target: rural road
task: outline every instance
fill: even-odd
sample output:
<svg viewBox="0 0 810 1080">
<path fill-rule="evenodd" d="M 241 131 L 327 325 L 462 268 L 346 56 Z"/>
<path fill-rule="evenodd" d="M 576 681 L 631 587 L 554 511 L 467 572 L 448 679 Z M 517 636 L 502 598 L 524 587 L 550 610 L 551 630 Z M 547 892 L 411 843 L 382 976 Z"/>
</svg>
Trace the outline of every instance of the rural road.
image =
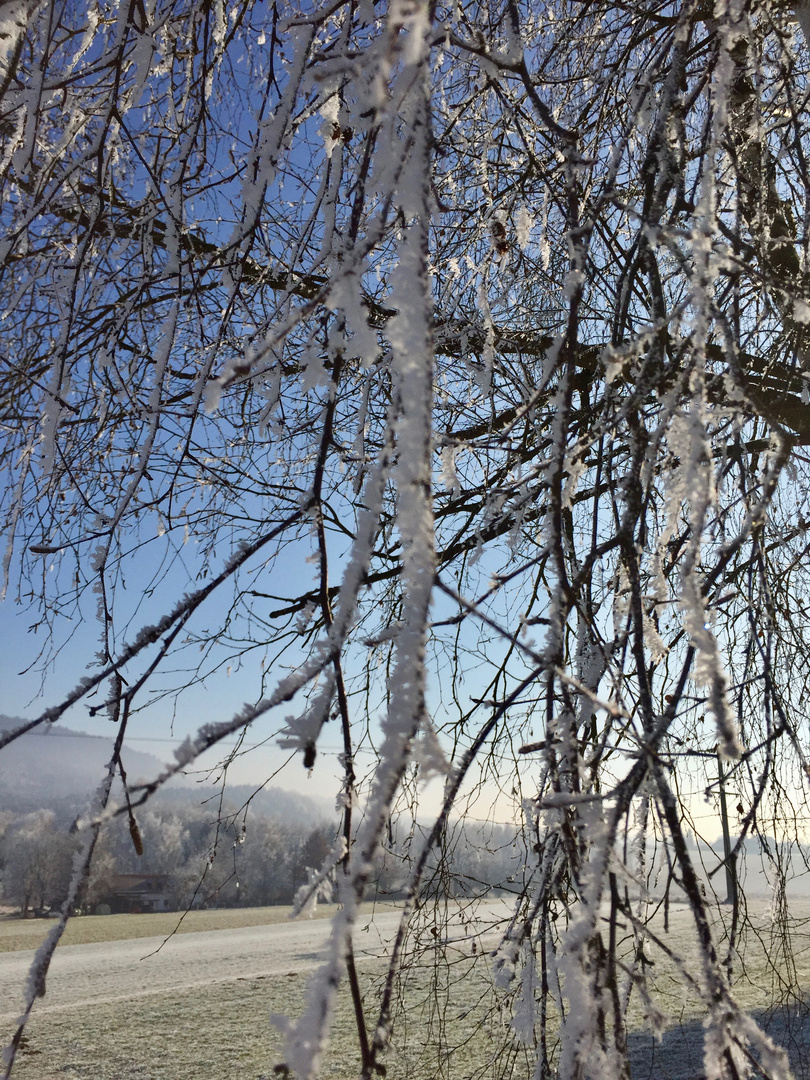
<svg viewBox="0 0 810 1080">
<path fill-rule="evenodd" d="M 101 943 L 58 947 L 49 972 L 46 997 L 35 1006 L 38 1014 L 192 988 L 217 982 L 307 970 L 318 965 L 329 937 L 331 920 L 319 919 L 232 929 L 178 934 L 164 943 L 163 936 Z M 0 954 L 0 1027 L 10 1026 L 22 1010 L 22 990 L 35 952 L 31 950 Z M 355 935 L 355 955 L 358 962 L 386 955 L 399 923 L 399 913 L 388 911 L 360 918 Z M 470 930 L 458 923 L 458 933 L 452 924 L 444 943 L 465 942 L 469 948 Z M 475 930 L 481 945 L 498 940 L 485 918 Z"/>
<path fill-rule="evenodd" d="M 92 944 L 65 946 L 57 949 L 48 977 L 46 997 L 35 1007 L 38 1014 L 90 1005 L 100 1001 L 124 1000 L 172 990 L 178 991 L 213 982 L 305 970 L 316 966 L 328 941 L 330 919 L 179 934 L 164 942 L 163 936 Z M 10 1024 L 21 1011 L 21 992 L 34 954 L 33 950 L 0 954 L 0 1025 Z M 386 912 L 368 924 L 368 932 L 358 935 L 363 944 L 357 956 L 381 956 L 398 925 L 398 913 Z"/>
</svg>

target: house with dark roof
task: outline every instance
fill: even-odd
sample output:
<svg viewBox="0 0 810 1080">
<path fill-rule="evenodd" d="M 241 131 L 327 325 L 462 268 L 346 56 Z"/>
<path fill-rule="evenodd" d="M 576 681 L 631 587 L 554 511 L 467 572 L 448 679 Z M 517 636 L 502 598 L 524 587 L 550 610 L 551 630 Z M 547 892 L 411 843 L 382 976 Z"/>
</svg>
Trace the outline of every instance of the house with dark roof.
<svg viewBox="0 0 810 1080">
<path fill-rule="evenodd" d="M 166 874 L 143 872 L 139 873 L 121 873 L 110 875 L 109 891 L 103 902 L 109 909 L 111 913 L 133 913 L 166 911 L 170 908 L 168 892 L 170 879 Z"/>
</svg>

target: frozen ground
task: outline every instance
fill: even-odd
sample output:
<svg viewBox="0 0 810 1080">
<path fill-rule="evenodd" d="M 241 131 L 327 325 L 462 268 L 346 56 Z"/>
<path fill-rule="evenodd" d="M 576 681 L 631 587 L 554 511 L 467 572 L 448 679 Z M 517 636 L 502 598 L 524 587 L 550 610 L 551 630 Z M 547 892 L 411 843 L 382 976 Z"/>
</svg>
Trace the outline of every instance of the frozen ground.
<svg viewBox="0 0 810 1080">
<path fill-rule="evenodd" d="M 47 995 L 34 1009 L 38 1024 L 86 1025 L 99 1010 L 131 1012 L 129 1002 L 156 1015 L 186 995 L 202 1003 L 201 987 L 214 999 L 236 993 L 236 986 L 260 985 L 277 989 L 285 1012 L 295 979 L 318 965 L 331 928 L 326 920 L 295 922 L 175 935 L 164 946 L 162 937 L 70 946 L 58 950 L 49 978 Z M 641 1031 L 629 1035 L 633 1080 L 698 1080 L 702 1072 L 703 1024 L 698 1020 L 688 1020 L 668 1031 L 660 1043 Z M 771 1036 L 789 1051 L 796 1080 L 810 1080 L 810 1025 L 805 1007 L 767 1011 L 757 1009 L 753 998 L 744 1002 Z M 439 947 L 453 946 L 469 957 L 474 937 L 479 955 L 496 944 L 499 921 L 509 914 L 508 904 L 494 902 L 478 909 L 478 921 L 471 925 L 458 916 L 433 939 Z M 21 990 L 34 952 L 0 953 L 0 1039 L 6 1043 L 21 1007 Z M 362 921 L 355 952 L 362 966 L 385 956 L 398 924 L 398 912 L 388 910 Z M 677 941 L 688 925 L 687 912 L 674 912 L 670 940 Z M 52 1072 L 42 1073 L 30 1062 L 24 1078 L 52 1080 Z M 756 954 L 748 955 L 749 975 L 760 974 Z M 97 1062 L 110 1052 L 91 1048 L 85 1056 Z M 807 950 L 802 950 L 801 981 L 809 975 Z M 193 1008 L 186 1032 L 198 1024 Z M 41 1060 L 53 1056 L 44 1040 Z M 85 1076 L 79 1070 L 68 1075 Z M 111 1072 L 119 1080 L 123 1072 Z"/>
<path fill-rule="evenodd" d="M 329 920 L 303 920 L 278 924 L 176 935 L 167 941 L 160 937 L 68 946 L 57 949 L 47 981 L 47 996 L 34 1007 L 37 1014 L 146 997 L 171 991 L 179 992 L 220 982 L 304 972 L 315 967 L 321 959 L 332 926 Z M 32 950 L 0 954 L 0 1028 L 7 1031 L 21 1011 L 23 986 L 34 955 Z M 385 957 L 400 921 L 398 911 L 378 912 L 361 920 L 355 939 L 355 957 L 360 962 Z M 497 931 L 492 928 L 509 910 L 506 904 L 495 902 L 479 908 L 479 919 L 473 928 L 455 919 L 441 943 L 469 942 L 473 933 L 482 949 L 497 941 Z"/>
<path fill-rule="evenodd" d="M 163 944 L 163 937 L 145 938 L 96 944 L 67 946 L 56 951 L 48 979 L 46 997 L 35 1006 L 38 1013 L 84 1007 L 99 1002 L 114 1002 L 245 978 L 304 971 L 316 966 L 328 938 L 331 923 L 319 920 L 176 935 Z M 13 1023 L 21 1008 L 21 990 L 34 955 L 33 950 L 0 954 L 0 1023 L 4 1028 Z M 378 915 L 363 937 L 361 956 L 379 956 L 398 925 L 398 913 L 388 912 Z"/>
<path fill-rule="evenodd" d="M 702 1062 L 704 1027 L 700 1021 L 693 1021 L 668 1030 L 659 1044 L 648 1033 L 632 1033 L 628 1039 L 631 1055 L 632 1080 L 697 1080 L 703 1075 Z M 769 1011 L 757 1010 L 752 1015 L 777 1044 L 783 1046 L 788 1053 L 795 1080 L 810 1080 L 810 1014 L 806 1005 L 779 1008 Z"/>
</svg>

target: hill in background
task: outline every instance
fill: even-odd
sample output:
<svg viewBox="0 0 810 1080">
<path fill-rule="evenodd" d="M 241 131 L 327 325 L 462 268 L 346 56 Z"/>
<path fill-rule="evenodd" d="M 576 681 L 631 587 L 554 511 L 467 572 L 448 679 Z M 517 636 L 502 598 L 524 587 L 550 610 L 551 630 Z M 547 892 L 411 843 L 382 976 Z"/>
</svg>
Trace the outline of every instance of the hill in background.
<svg viewBox="0 0 810 1080">
<path fill-rule="evenodd" d="M 92 736 L 57 724 L 37 729 L 20 737 L 0 751 L 0 809 L 26 813 L 40 809 L 52 809 L 61 815 L 80 813 L 103 777 L 113 749 L 113 737 Z M 258 815 L 289 823 L 314 825 L 334 817 L 334 807 L 328 800 L 309 797 L 274 787 L 265 788 L 256 793 L 257 785 L 227 786 L 225 799 L 232 806 L 240 806 L 253 796 L 252 809 Z M 177 777 L 153 799 L 157 802 L 190 805 L 220 799 L 220 788 Z M 164 763 L 154 755 L 134 749 L 125 743 L 124 763 L 130 785 L 152 779 L 162 771 Z M 0 731 L 12 730 L 25 722 L 21 719 L 0 715 Z M 120 780 L 114 797 L 117 802 L 121 796 Z"/>
<path fill-rule="evenodd" d="M 232 809 L 239 809 L 249 801 L 251 813 L 259 817 L 270 818 L 285 824 L 313 827 L 335 819 L 335 806 L 330 800 L 310 797 L 275 787 L 267 787 L 257 791 L 257 785 L 226 785 L 223 801 Z M 196 784 L 164 789 L 151 800 L 163 805 L 197 805 L 207 801 L 214 808 L 220 800 L 222 788 Z"/>
</svg>

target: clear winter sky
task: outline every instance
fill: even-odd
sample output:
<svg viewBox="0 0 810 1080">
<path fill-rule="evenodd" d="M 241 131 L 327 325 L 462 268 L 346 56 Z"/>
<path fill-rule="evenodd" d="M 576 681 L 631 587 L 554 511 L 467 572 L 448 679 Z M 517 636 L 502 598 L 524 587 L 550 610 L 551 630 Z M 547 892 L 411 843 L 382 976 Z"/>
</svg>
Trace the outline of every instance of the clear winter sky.
<svg viewBox="0 0 810 1080">
<path fill-rule="evenodd" d="M 5 666 L 0 703 L 0 714 L 32 719 L 46 708 L 56 704 L 91 670 L 87 666 L 97 650 L 98 623 L 92 616 L 70 629 L 70 635 L 43 679 L 37 660 L 45 635 L 28 631 L 37 615 L 8 599 L 0 605 L 0 628 Z M 259 659 L 251 659 L 242 671 L 220 671 L 208 679 L 205 686 L 195 685 L 183 692 L 177 710 L 171 697 L 158 700 L 131 718 L 127 741 L 137 750 L 148 752 L 165 762 L 173 761 L 173 749 L 203 724 L 231 719 L 244 703 L 255 700 L 257 683 L 255 666 Z M 314 769 L 304 770 L 300 754 L 290 761 L 290 752 L 279 749 L 275 742 L 284 715 L 259 720 L 251 727 L 239 754 L 228 768 L 229 784 L 262 784 L 270 778 L 270 785 L 324 799 L 336 798 L 340 785 L 340 733 L 336 724 L 323 732 Z M 114 730 L 103 709 L 93 717 L 88 706 L 101 700 L 102 695 L 73 706 L 60 722 L 74 730 L 110 737 Z M 467 810 L 472 818 L 487 818 L 494 807 L 496 820 L 513 821 L 516 807 L 511 799 L 501 796 L 494 784 L 488 784 Z M 690 801 L 693 818 L 705 837 L 712 841 L 721 832 L 715 800 L 708 805 L 697 791 Z M 420 793 L 421 813 L 438 812 L 443 784 L 436 779 Z M 222 754 L 214 749 L 202 758 L 191 775 L 203 780 L 211 769 L 216 777 Z M 531 794 L 531 776 L 538 763 L 525 760 L 523 782 L 524 794 Z M 372 768 L 373 758 L 367 750 L 357 755 L 360 775 Z M 236 738 L 230 738 L 223 749 L 236 749 Z M 503 762 L 507 771 L 513 763 Z M 504 783 L 507 796 L 510 784 Z"/>
<path fill-rule="evenodd" d="M 47 708 L 58 705 L 83 677 L 94 674 L 100 627 L 94 609 L 94 598 L 89 593 L 80 618 L 56 620 L 61 647 L 43 674 L 40 652 L 46 644 L 46 628 L 30 629 L 39 619 L 38 609 L 19 604 L 10 588 L 8 598 L 0 604 L 0 630 L 5 666 L 0 703 L 0 714 L 32 720 Z M 224 665 L 206 678 L 204 685 L 193 683 L 178 696 L 159 697 L 130 718 L 127 741 L 134 748 L 171 763 L 174 749 L 204 724 L 230 720 L 245 704 L 257 701 L 262 654 L 256 649 L 249 653 L 240 671 L 238 664 Z M 340 788 L 340 730 L 335 720 L 326 727 L 319 742 L 317 759 L 313 770 L 304 769 L 300 753 L 291 760 L 291 751 L 278 748 L 276 740 L 286 715 L 296 708 L 292 704 L 254 722 L 228 771 L 229 784 L 269 784 L 327 800 L 336 797 Z M 154 550 L 128 572 L 127 598 L 132 597 L 132 621 L 123 637 L 129 642 L 140 628 L 171 608 L 190 586 L 184 575 L 172 571 L 151 597 L 147 595 L 156 563 Z M 92 735 L 110 737 L 115 731 L 103 708 L 94 716 L 91 710 L 103 700 L 106 685 L 65 712 L 59 724 Z M 215 777 L 224 752 L 237 749 L 237 738 L 227 739 L 221 751 L 212 749 L 192 767 L 194 776 L 203 779 L 211 769 Z M 200 611 L 196 628 L 221 626 L 222 608 L 216 598 Z M 311 576 L 317 568 L 305 562 L 308 551 L 302 550 L 294 568 L 288 562 L 277 569 L 282 575 Z M 182 685 L 187 679 L 168 662 L 166 675 L 156 677 L 155 684 L 168 689 Z M 435 780 L 424 792 L 424 812 L 438 809 L 442 784 Z M 368 746 L 357 755 L 358 773 L 362 776 L 374 763 Z M 281 666 L 269 672 L 268 691 L 286 672 Z M 144 664 L 134 661 L 131 673 L 138 673 Z M 298 589 L 287 580 L 285 592 Z"/>
<path fill-rule="evenodd" d="M 5 668 L 0 699 L 0 713 L 29 720 L 47 708 L 58 704 L 81 680 L 98 669 L 91 666 L 99 646 L 99 624 L 92 610 L 84 610 L 82 619 L 56 621 L 63 645 L 43 675 L 40 653 L 46 643 L 46 629 L 30 630 L 39 617 L 36 610 L 16 603 L 10 588 L 8 598 L 0 604 L 0 628 Z M 173 761 L 173 750 L 204 724 L 228 720 L 257 695 L 259 656 L 252 656 L 241 671 L 224 669 L 209 676 L 204 686 L 194 685 L 183 691 L 177 708 L 173 697 L 160 698 L 131 717 L 127 738 L 134 748 L 150 753 L 164 761 Z M 243 746 L 257 748 L 236 758 L 229 770 L 229 783 L 261 783 L 283 766 L 291 755 L 277 748 L 273 736 L 280 726 L 275 716 L 275 723 L 257 721 Z M 339 731 L 326 731 L 315 768 L 309 773 L 295 760 L 271 783 L 291 790 L 325 797 L 337 792 Z M 90 709 L 103 699 L 104 685 L 101 692 L 78 703 L 65 713 L 60 723 L 75 730 L 109 737 L 115 732 L 103 709 L 93 717 Z M 140 599 L 150 582 L 148 573 L 130 572 L 128 592 L 141 603 L 127 640 L 134 636 L 140 626 L 158 616 L 158 605 Z M 173 573 L 159 593 L 164 611 L 170 608 L 189 586 Z M 167 688 L 181 684 L 183 673 L 158 678 L 157 683 Z M 213 768 L 222 755 L 211 750 L 196 767 Z M 235 749 L 236 737 L 229 739 L 223 749 Z M 136 672 L 142 667 L 135 661 L 131 671 Z"/>
<path fill-rule="evenodd" d="M 87 596 L 81 616 L 69 624 L 59 622 L 60 651 L 43 675 L 37 660 L 46 640 L 44 631 L 30 632 L 38 613 L 17 604 L 13 588 L 0 606 L 0 632 L 5 668 L 0 699 L 0 713 L 30 719 L 57 703 L 94 669 L 89 667 L 98 649 L 99 624 L 92 595 Z M 257 649 L 247 654 L 241 671 L 235 662 L 229 676 L 226 664 L 206 679 L 205 685 L 195 684 L 176 699 L 173 695 L 158 698 L 131 718 L 128 740 L 134 747 L 171 762 L 173 749 L 205 724 L 230 720 L 246 702 L 254 703 L 258 695 L 261 655 Z M 128 574 L 127 600 L 131 597 L 131 623 L 119 622 L 121 596 L 116 599 L 116 629 L 124 640 L 131 641 L 139 629 L 169 610 L 190 586 L 186 577 L 172 569 L 162 582 L 156 572 L 172 538 L 151 538 L 147 546 L 133 555 Z M 249 731 L 244 746 L 256 748 L 238 757 L 229 768 L 229 782 L 261 784 L 283 767 L 290 754 L 276 747 L 276 737 L 286 715 L 283 709 L 256 722 Z M 293 791 L 329 797 L 338 793 L 340 769 L 340 733 L 335 721 L 323 732 L 314 769 L 308 774 L 298 757 L 270 782 Z M 240 108 L 227 111 L 235 150 L 247 151 L 253 140 L 254 118 L 261 114 L 263 79 L 237 75 L 241 97 Z M 262 582 L 265 591 L 283 595 L 305 591 L 298 584 L 306 578 L 313 581 L 317 567 L 307 562 L 308 549 L 282 556 L 275 567 L 277 576 L 291 578 L 275 589 Z M 94 697 L 81 702 L 62 717 L 62 725 L 91 734 L 110 736 L 114 731 L 103 710 L 92 717 L 89 706 L 101 704 L 105 687 Z M 217 215 L 201 207 L 207 239 L 225 242 L 234 223 L 230 218 L 229 200 L 239 201 L 239 184 L 235 179 L 232 187 L 220 187 Z M 204 605 L 196 619 L 196 629 L 221 626 L 227 596 Z M 322 117 L 312 116 L 308 135 L 304 126 L 298 130 L 302 153 L 310 154 L 308 140 L 318 144 Z M 157 677 L 156 683 L 168 689 L 182 685 L 186 677 L 180 672 Z M 510 755 L 504 755 L 504 775 L 507 795 L 515 765 Z M 424 804 L 426 809 L 436 808 L 441 786 L 434 782 Z M 289 199 L 308 198 L 306 188 L 301 185 L 280 194 Z M 441 686 L 431 686 L 430 708 L 441 710 Z M 469 672 L 463 691 L 470 697 L 476 697 L 475 673 Z M 197 767 L 214 768 L 222 755 L 213 750 Z M 492 784 L 480 807 L 481 816 L 486 816 L 486 800 L 498 801 L 498 790 Z M 525 761 L 527 793 L 531 791 L 532 770 L 540 767 L 532 760 Z M 505 798 L 498 803 L 500 820 L 506 820 L 513 809 Z M 371 766 L 373 759 L 367 749 L 359 754 L 360 771 Z M 223 175 L 232 169 L 225 143 L 216 152 L 223 154 Z M 270 689 L 285 672 L 270 669 L 267 685 Z M 193 537 L 187 561 L 194 566 Z M 237 741 L 233 738 L 225 749 L 233 749 Z M 152 179 L 143 173 L 144 185 Z M 142 670 L 137 661 L 132 671 Z M 308 158 L 301 162 L 305 173 Z"/>
</svg>

